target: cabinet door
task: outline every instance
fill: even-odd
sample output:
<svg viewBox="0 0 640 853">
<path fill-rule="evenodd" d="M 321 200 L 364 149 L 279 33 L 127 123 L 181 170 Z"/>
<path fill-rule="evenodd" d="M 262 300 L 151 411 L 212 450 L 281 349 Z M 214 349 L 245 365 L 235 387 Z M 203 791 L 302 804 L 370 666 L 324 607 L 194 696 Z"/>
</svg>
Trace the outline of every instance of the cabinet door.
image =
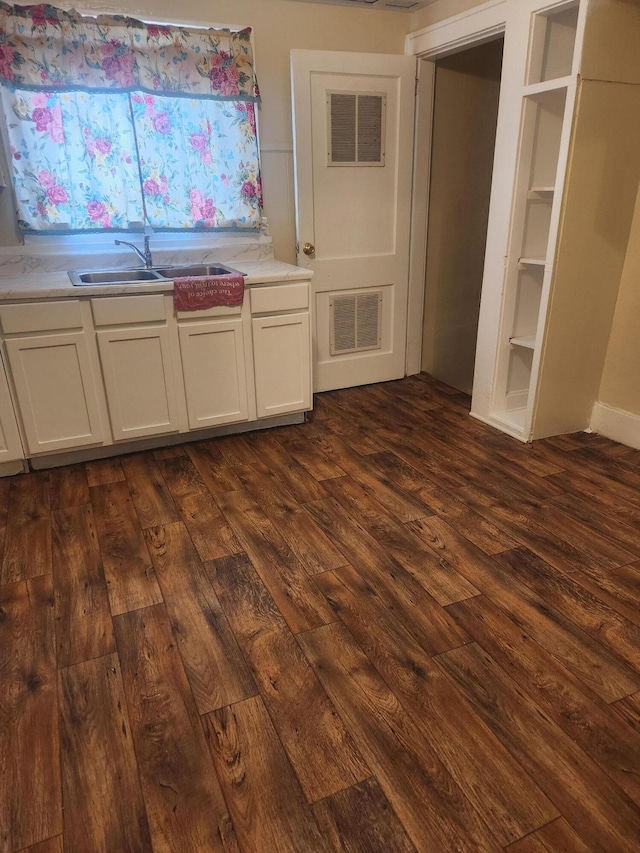
<svg viewBox="0 0 640 853">
<path fill-rule="evenodd" d="M 98 345 L 103 371 L 109 413 L 114 440 L 118 441 L 179 431 L 179 409 L 173 375 L 171 350 L 168 327 L 156 327 L 113 329 L 101 330 L 97 332 Z"/>
<path fill-rule="evenodd" d="M 104 436 L 99 414 L 94 377 L 86 337 L 81 331 L 67 334 L 14 338 L 6 341 L 7 355 L 15 386 L 18 405 L 24 427 L 29 452 L 33 454 L 102 443 Z"/>
<path fill-rule="evenodd" d="M 246 368 L 244 354 L 242 321 L 239 317 L 231 320 L 216 320 L 200 323 L 187 323 L 179 325 L 179 334 L 189 426 L 194 429 L 248 420 L 248 410 Z"/>
<path fill-rule="evenodd" d="M 2 357 L 0 352 L 0 464 L 24 458 L 24 453 L 20 438 L 13 406 L 5 373 Z"/>
<path fill-rule="evenodd" d="M 258 418 L 310 409 L 312 397 L 311 390 L 310 329 L 308 312 L 294 314 L 261 317 L 252 319 L 257 411 Z"/>
</svg>

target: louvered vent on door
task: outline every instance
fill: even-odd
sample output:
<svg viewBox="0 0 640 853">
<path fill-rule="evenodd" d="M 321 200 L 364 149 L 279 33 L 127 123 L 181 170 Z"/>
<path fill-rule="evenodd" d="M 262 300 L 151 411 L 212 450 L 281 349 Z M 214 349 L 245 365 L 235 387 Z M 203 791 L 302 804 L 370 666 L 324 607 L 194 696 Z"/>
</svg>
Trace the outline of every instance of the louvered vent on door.
<svg viewBox="0 0 640 853">
<path fill-rule="evenodd" d="M 327 92 L 329 138 L 328 143 L 328 165 L 339 166 L 353 165 L 366 166 L 383 166 L 385 153 L 383 144 L 385 123 L 386 95 L 382 94 L 338 92 Z"/>
<path fill-rule="evenodd" d="M 381 348 L 381 342 L 382 292 L 378 291 L 373 293 L 333 296 L 330 301 L 330 355 L 337 355 Z"/>
</svg>

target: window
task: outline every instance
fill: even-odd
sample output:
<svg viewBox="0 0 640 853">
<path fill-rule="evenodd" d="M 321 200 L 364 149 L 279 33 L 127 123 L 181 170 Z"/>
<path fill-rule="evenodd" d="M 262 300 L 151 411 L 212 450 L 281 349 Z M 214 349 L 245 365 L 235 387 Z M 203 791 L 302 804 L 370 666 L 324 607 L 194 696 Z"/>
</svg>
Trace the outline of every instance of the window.
<svg viewBox="0 0 640 853">
<path fill-rule="evenodd" d="M 157 231 L 257 229 L 260 225 L 261 195 L 255 108 L 257 98 L 248 31 L 190 30 L 177 27 L 160 27 L 122 18 L 83 18 L 76 13 L 38 6 L 0 8 L 0 81 L 19 225 L 25 233 L 81 233 L 141 229 L 148 223 Z"/>
</svg>

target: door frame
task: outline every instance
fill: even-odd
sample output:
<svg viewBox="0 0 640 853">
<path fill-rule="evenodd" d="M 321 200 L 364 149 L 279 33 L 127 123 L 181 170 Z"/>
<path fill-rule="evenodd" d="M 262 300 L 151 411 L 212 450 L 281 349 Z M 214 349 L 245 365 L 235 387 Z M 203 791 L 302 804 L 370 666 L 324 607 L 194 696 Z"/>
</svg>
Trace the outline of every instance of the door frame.
<svg viewBox="0 0 640 853">
<path fill-rule="evenodd" d="M 416 80 L 416 113 L 414 137 L 414 164 L 412 198 L 412 226 L 410 246 L 407 335 L 405 371 L 407 375 L 419 373 L 421 369 L 427 242 L 433 113 L 435 86 L 435 63 L 439 59 L 494 39 L 506 32 L 508 0 L 489 0 L 483 4 L 407 35 L 405 43 L 405 54 L 415 56 L 417 61 Z M 504 118 L 499 111 L 494 164 L 499 154 L 499 133 Z"/>
</svg>

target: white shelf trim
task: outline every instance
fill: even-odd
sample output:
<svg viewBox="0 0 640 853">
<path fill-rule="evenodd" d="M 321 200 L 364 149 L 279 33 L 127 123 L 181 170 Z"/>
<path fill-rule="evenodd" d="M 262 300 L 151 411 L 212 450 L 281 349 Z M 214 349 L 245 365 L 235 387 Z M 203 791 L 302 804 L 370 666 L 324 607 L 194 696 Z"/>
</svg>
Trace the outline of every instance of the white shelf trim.
<svg viewBox="0 0 640 853">
<path fill-rule="evenodd" d="M 545 266 L 546 264 L 546 258 L 527 258 L 523 257 L 518 259 L 518 263 L 522 265 L 526 265 Z"/>
<path fill-rule="evenodd" d="M 567 89 L 574 83 L 575 79 L 573 75 L 568 76 L 534 84 L 530 84 L 523 87 L 523 97 L 530 97 L 549 92 L 558 91 L 563 89 Z"/>
<path fill-rule="evenodd" d="M 527 335 L 525 336 L 515 336 L 510 338 L 510 344 L 521 347 L 531 349 L 535 349 L 535 343 L 536 335 Z"/>
</svg>

